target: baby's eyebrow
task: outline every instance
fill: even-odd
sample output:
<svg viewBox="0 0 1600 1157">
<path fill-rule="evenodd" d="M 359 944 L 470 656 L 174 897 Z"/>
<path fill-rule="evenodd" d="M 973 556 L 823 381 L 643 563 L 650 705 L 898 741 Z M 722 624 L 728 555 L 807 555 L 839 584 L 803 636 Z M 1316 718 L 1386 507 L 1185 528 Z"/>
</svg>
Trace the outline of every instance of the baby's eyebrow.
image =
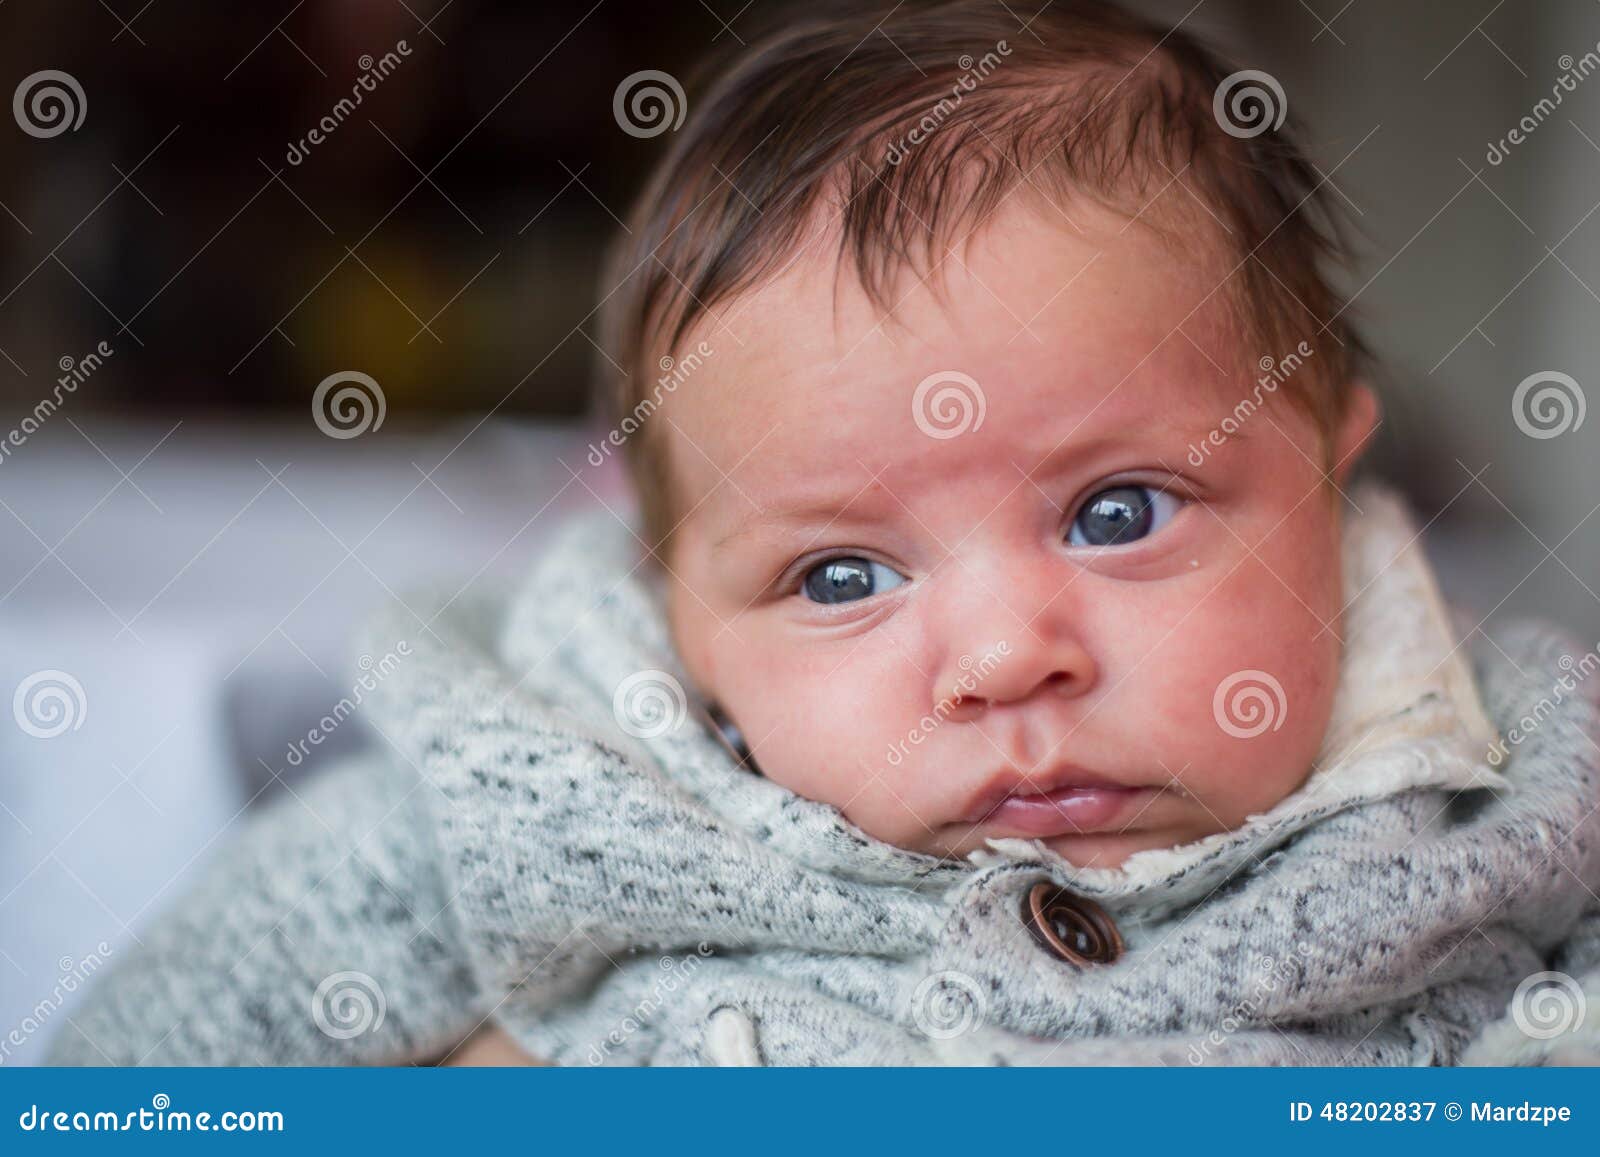
<svg viewBox="0 0 1600 1157">
<path fill-rule="evenodd" d="M 782 523 L 791 523 L 799 526 L 814 525 L 821 527 L 836 521 L 843 513 L 851 499 L 847 497 L 839 499 L 812 499 L 793 506 L 780 508 L 776 506 L 752 510 L 738 519 L 727 531 L 712 542 L 712 549 L 721 548 L 738 539 L 747 537 L 759 530 L 771 529 Z"/>
<path fill-rule="evenodd" d="M 1219 424 L 1228 411 L 1220 411 L 1214 421 L 1199 415 L 1182 414 L 1177 416 L 1143 413 L 1118 420 L 1127 423 L 1127 428 L 1117 433 L 1100 433 L 1081 439 L 1069 437 L 1053 447 L 1040 458 L 1016 460 L 1012 463 L 1020 475 L 1035 482 L 1078 471 L 1085 457 L 1136 442 L 1145 442 L 1155 436 L 1165 440 L 1161 453 L 1153 455 L 1144 465 L 1179 470 L 1184 456 L 1197 441 L 1204 440 Z M 1242 438 L 1249 434 L 1242 429 L 1235 435 Z"/>
</svg>

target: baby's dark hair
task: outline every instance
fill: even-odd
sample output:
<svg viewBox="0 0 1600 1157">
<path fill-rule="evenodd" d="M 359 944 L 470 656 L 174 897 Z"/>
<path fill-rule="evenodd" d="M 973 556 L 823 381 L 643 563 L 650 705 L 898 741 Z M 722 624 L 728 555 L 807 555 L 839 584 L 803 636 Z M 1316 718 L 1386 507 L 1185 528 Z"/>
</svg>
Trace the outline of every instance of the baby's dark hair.
<svg viewBox="0 0 1600 1157">
<path fill-rule="evenodd" d="M 1083 197 L 1137 219 L 1177 247 L 1216 253 L 1224 263 L 1228 315 L 1250 363 L 1309 345 L 1316 356 L 1281 386 L 1330 439 L 1366 351 L 1328 274 L 1348 258 L 1344 221 L 1320 174 L 1301 150 L 1278 83 L 1261 72 L 1234 73 L 1185 30 L 1163 28 L 1102 0 L 1055 0 L 1025 25 L 996 0 L 950 0 L 923 7 L 865 7 L 792 25 L 740 52 L 734 63 L 690 89 L 690 113 L 648 182 L 608 260 L 603 284 L 615 287 L 600 309 L 602 397 L 610 418 L 631 432 L 625 444 L 649 543 L 661 549 L 673 531 L 664 432 L 649 417 L 661 399 L 661 368 L 698 322 L 717 323 L 718 306 L 783 271 L 804 244 L 837 244 L 840 267 L 852 270 L 875 305 L 888 311 L 896 276 L 930 270 L 1019 188 L 1057 204 Z"/>
</svg>

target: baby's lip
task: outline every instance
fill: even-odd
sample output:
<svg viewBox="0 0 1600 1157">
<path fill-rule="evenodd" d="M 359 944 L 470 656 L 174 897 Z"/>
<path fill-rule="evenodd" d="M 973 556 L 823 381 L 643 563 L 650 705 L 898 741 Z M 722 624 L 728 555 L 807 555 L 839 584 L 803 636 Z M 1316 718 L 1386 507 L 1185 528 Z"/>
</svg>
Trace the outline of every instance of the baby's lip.
<svg viewBox="0 0 1600 1157">
<path fill-rule="evenodd" d="M 1013 797 L 1042 796 L 1072 788 L 1087 789 L 1096 788 L 1129 791 L 1135 791 L 1147 785 L 1128 783 L 1072 765 L 1062 764 L 1026 773 L 1019 769 L 1008 767 L 989 777 L 969 800 L 959 822 L 977 824 L 986 819 L 1006 800 Z"/>
</svg>

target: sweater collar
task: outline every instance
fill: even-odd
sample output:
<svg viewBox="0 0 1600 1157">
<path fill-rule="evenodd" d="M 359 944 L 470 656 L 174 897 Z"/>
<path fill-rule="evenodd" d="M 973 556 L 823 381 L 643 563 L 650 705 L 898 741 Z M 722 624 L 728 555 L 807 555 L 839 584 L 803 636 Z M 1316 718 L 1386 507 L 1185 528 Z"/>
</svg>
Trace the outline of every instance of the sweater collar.
<svg viewBox="0 0 1600 1157">
<path fill-rule="evenodd" d="M 865 834 L 832 805 L 809 800 L 738 765 L 694 700 L 691 682 L 669 638 L 661 588 L 651 578 L 632 531 L 606 511 L 581 517 L 564 529 L 514 600 L 504 639 L 505 658 L 522 670 L 558 660 L 564 673 L 560 707 L 609 742 L 636 753 L 747 838 L 812 869 L 863 882 L 940 891 L 983 869 L 1010 864 L 1034 866 L 1067 886 L 1116 906 L 1158 912 L 1196 900 L 1321 817 L 1416 788 L 1505 788 L 1486 757 L 1494 736 L 1406 504 L 1388 488 L 1369 482 L 1357 488 L 1343 516 L 1344 645 L 1329 727 L 1311 773 L 1299 789 L 1240 827 L 1188 844 L 1136 853 L 1117 868 L 1077 868 L 1036 840 L 997 839 L 960 862 L 898 848 Z M 627 696 L 649 696 L 661 710 L 662 725 L 622 729 L 618 722 Z"/>
</svg>

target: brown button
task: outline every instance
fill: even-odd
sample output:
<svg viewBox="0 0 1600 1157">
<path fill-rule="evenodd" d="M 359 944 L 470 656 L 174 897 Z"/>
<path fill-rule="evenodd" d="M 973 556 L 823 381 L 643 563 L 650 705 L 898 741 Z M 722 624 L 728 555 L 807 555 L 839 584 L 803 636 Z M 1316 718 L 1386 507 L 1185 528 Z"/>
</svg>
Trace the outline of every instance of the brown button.
<svg viewBox="0 0 1600 1157">
<path fill-rule="evenodd" d="M 1033 885 L 1025 897 L 1022 906 L 1023 921 L 1041 945 L 1060 959 L 1077 966 L 1114 962 L 1123 952 L 1123 942 L 1115 924 L 1100 906 L 1091 900 L 1048 882 Z"/>
</svg>

